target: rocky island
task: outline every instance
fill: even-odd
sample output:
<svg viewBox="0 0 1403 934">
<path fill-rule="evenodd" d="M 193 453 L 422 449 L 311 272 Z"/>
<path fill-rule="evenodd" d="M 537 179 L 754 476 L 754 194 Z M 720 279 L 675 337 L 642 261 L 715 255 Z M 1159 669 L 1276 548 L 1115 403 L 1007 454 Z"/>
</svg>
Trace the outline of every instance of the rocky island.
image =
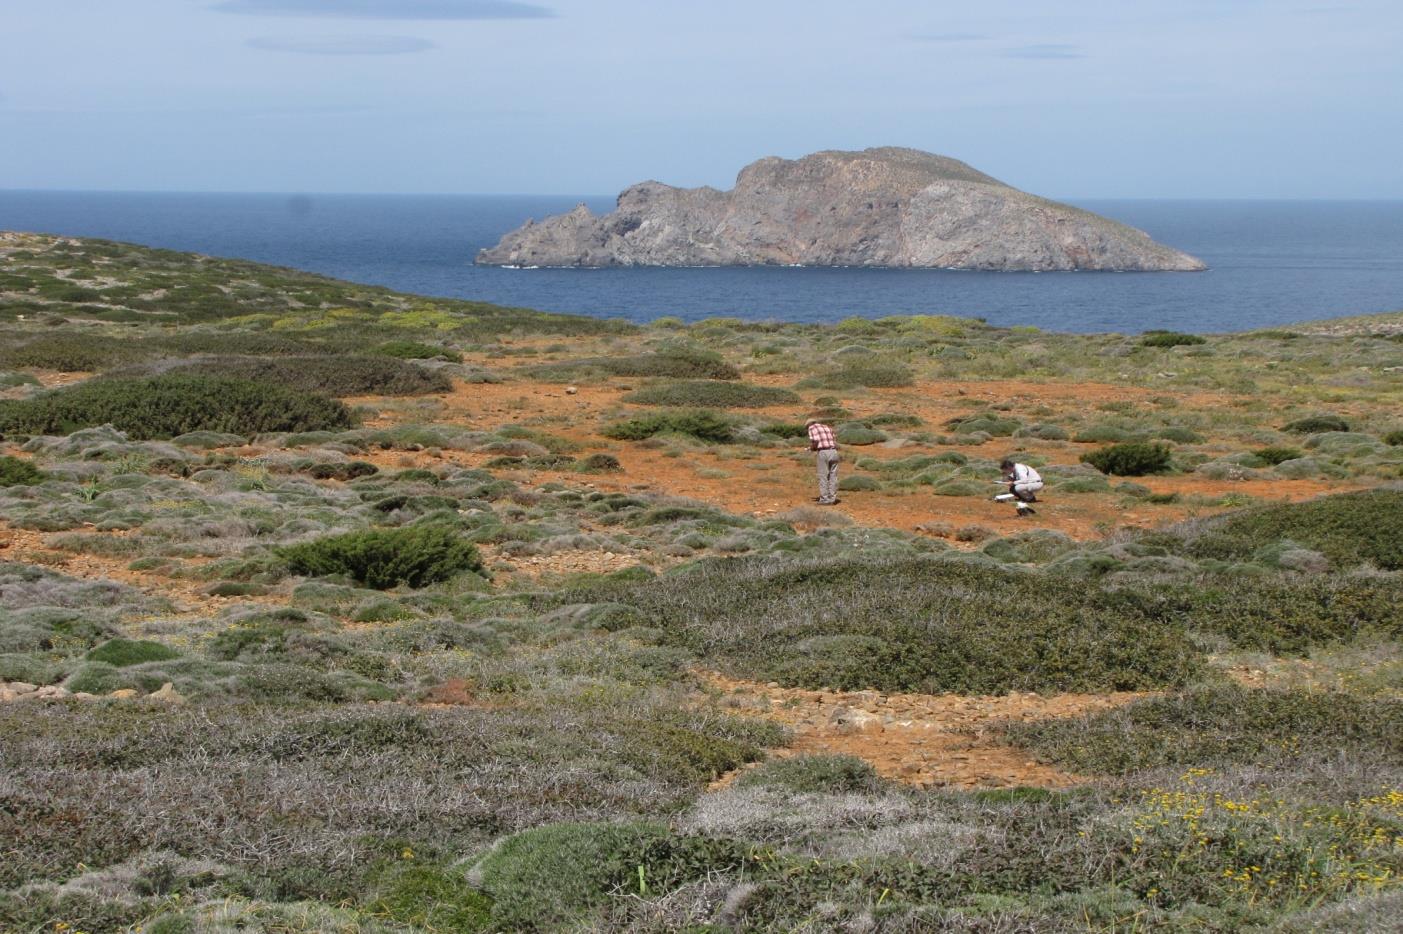
<svg viewBox="0 0 1403 934">
<path fill-rule="evenodd" d="M 1197 271 L 1206 268 L 1199 259 L 1150 239 L 1144 232 L 1090 212 L 1020 191 L 954 159 L 911 149 L 890 147 L 853 151 L 823 151 L 795 160 L 765 157 L 742 169 L 732 190 L 678 188 L 649 180 L 622 191 L 614 211 L 600 217 L 581 204 L 571 212 L 523 225 L 477 255 L 478 264 L 538 266 L 687 266 L 784 265 L 913 267 L 1021 271 L 1090 270 L 1121 271 Z"/>
</svg>

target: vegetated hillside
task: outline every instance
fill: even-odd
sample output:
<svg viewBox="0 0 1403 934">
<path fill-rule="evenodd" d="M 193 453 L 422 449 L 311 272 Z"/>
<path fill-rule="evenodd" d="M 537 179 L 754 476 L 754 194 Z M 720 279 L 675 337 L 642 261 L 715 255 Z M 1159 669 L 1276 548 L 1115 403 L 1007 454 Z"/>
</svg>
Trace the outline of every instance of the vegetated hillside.
<svg viewBox="0 0 1403 934">
<path fill-rule="evenodd" d="M 1396 925 L 1403 868 L 1403 587 L 1395 526 L 1403 505 L 1398 344 L 1385 333 L 1216 335 L 1192 340 L 1049 334 L 939 316 L 806 325 L 659 322 L 645 329 L 418 298 L 306 277 L 339 297 L 288 293 L 300 274 L 103 244 L 27 237 L 0 262 L 0 314 L 0 762 L 0 930 L 172 931 L 837 930 L 1387 930 Z M 40 295 L 81 267 L 86 288 L 141 275 L 146 263 L 201 279 L 235 304 L 217 317 L 126 303 L 131 322 L 101 318 L 109 303 Z M 816 508 L 803 422 L 812 413 L 831 421 L 843 445 L 841 505 Z M 1002 455 L 1036 464 L 1048 481 L 1035 521 L 989 500 Z M 1136 477 L 1081 464 L 1081 456 L 1119 445 L 1168 454 Z M 238 279 L 263 283 L 242 303 Z"/>
</svg>

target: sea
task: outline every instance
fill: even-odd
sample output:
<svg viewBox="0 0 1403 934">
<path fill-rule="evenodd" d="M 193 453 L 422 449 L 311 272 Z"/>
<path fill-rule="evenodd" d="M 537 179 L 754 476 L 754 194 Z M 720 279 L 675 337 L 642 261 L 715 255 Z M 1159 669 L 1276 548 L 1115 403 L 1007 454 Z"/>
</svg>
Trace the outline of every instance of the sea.
<svg viewBox="0 0 1403 934">
<path fill-rule="evenodd" d="M 611 210 L 612 197 L 536 196 L 156 193 L 0 190 L 0 228 L 103 238 L 275 264 L 409 292 L 642 322 L 669 315 L 688 321 L 720 316 L 756 321 L 831 322 L 854 316 L 941 314 L 981 318 L 1000 326 L 1029 325 L 1055 331 L 1137 333 L 1151 329 L 1222 332 L 1285 326 L 1307 320 L 1403 309 L 1403 201 L 1076 200 L 1074 204 L 1144 230 L 1158 240 L 1202 258 L 1211 268 L 1201 273 L 1007 272 L 853 268 L 505 268 L 474 266 L 474 254 L 526 220 L 566 211 L 582 202 L 599 212 Z"/>
</svg>

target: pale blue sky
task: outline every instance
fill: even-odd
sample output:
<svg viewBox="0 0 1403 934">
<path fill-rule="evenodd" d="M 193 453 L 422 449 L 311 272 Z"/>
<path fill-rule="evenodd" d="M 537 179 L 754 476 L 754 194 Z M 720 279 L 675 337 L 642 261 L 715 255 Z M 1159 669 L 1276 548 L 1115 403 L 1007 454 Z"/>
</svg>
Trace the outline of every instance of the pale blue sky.
<svg viewBox="0 0 1403 934">
<path fill-rule="evenodd" d="M 795 156 L 819 149 L 903 144 L 954 156 L 1022 188 L 1055 197 L 1403 197 L 1403 4 L 1395 0 L 964 0 L 538 0 L 0 0 L 0 188 L 612 194 L 638 179 L 729 187 L 738 168 L 764 154 Z"/>
</svg>

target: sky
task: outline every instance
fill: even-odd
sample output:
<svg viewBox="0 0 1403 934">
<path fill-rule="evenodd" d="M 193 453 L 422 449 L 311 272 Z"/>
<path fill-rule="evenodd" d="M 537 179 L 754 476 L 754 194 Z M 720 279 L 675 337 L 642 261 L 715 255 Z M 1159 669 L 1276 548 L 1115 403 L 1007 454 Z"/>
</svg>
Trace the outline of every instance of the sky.
<svg viewBox="0 0 1403 934">
<path fill-rule="evenodd" d="M 1403 198 L 1403 3 L 1392 0 L 787 0 L 0 0 L 0 189 L 547 194 L 610 195 L 641 179 L 729 188 L 740 167 L 764 155 L 795 157 L 817 150 L 901 145 L 953 156 L 1020 188 L 1058 198 Z"/>
</svg>

